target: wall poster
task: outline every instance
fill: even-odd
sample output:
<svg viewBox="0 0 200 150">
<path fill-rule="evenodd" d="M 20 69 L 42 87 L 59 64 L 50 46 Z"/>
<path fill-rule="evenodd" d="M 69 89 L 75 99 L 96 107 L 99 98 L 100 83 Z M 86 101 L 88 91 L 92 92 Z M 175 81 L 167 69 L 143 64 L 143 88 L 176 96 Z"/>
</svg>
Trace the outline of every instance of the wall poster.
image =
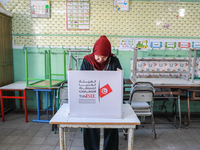
<svg viewBox="0 0 200 150">
<path fill-rule="evenodd" d="M 30 2 L 30 7 L 31 13 L 31 17 L 40 18 L 50 18 L 50 1 L 46 0 L 33 0 L 31 1 Z"/>
<path fill-rule="evenodd" d="M 129 0 L 113 0 L 113 7 L 114 11 L 129 11 Z"/>
<path fill-rule="evenodd" d="M 89 30 L 90 24 L 90 0 L 67 0 L 66 7 L 66 20 L 67 30 Z"/>
<path fill-rule="evenodd" d="M 132 38 L 120 38 L 120 49 L 127 50 L 133 50 L 134 46 L 134 39 Z"/>
</svg>

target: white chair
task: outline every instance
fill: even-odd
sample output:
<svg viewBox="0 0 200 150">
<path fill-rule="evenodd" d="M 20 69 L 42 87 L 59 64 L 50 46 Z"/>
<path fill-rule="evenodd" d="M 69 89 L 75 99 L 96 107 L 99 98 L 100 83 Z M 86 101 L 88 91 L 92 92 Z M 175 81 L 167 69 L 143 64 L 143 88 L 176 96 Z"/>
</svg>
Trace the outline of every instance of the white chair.
<svg viewBox="0 0 200 150">
<path fill-rule="evenodd" d="M 152 131 L 154 131 L 155 139 L 156 137 L 155 124 L 154 120 L 153 111 L 154 95 L 155 91 L 153 87 L 152 83 L 148 82 L 138 82 L 133 85 L 131 90 L 130 93 L 129 103 L 132 107 L 134 111 L 138 117 L 141 116 L 141 122 L 144 122 L 145 120 L 145 116 L 151 116 L 152 126 Z"/>
</svg>

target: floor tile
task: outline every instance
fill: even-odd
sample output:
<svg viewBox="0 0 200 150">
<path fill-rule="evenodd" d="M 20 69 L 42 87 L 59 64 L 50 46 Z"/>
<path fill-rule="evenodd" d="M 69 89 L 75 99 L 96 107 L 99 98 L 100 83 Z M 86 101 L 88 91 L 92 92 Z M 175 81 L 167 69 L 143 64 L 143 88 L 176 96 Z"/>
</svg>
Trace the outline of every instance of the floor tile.
<svg viewBox="0 0 200 150">
<path fill-rule="evenodd" d="M 28 143 L 30 144 L 39 145 L 43 145 L 41 144 L 45 141 L 46 137 L 33 137 L 33 139 Z"/>
<path fill-rule="evenodd" d="M 0 144 L 1 142 L 2 141 L 8 136 L 1 136 L 0 134 Z"/>
<path fill-rule="evenodd" d="M 84 147 L 71 147 L 71 149 L 69 150 L 84 150 Z"/>
<path fill-rule="evenodd" d="M 45 137 L 43 136 L 47 137 L 50 133 L 51 132 L 53 131 L 48 130 L 50 131 L 46 130 L 38 130 L 38 131 L 35 136 L 36 137 Z"/>
<path fill-rule="evenodd" d="M 27 129 L 34 130 L 40 130 L 40 129 L 43 125 L 43 123 L 34 123 Z"/>
<path fill-rule="evenodd" d="M 23 149 L 26 150 L 40 150 L 38 149 L 42 146 L 40 145 L 29 144 Z"/>
<path fill-rule="evenodd" d="M 55 150 L 56 146 L 51 146 L 53 145 L 48 146 L 46 145 L 42 145 L 39 150 Z"/>
<path fill-rule="evenodd" d="M 83 139 L 81 138 L 75 138 L 73 141 L 71 146 L 74 147 L 83 147 Z"/>
<path fill-rule="evenodd" d="M 43 124 L 43 126 L 39 129 L 42 130 L 47 131 L 51 131 L 52 127 L 52 125 L 50 124 Z"/>
<path fill-rule="evenodd" d="M 6 126 L 5 127 L 5 128 L 9 128 L 16 129 L 18 126 L 22 124 L 22 122 L 18 123 L 20 122 L 12 122 Z"/>
<path fill-rule="evenodd" d="M 17 129 L 22 129 L 26 130 L 26 129 L 30 128 L 30 126 L 34 123 L 30 122 L 25 122 L 27 123 L 23 123 L 18 126 Z"/>
<path fill-rule="evenodd" d="M 9 146 L 10 148 L 12 144 L 0 143 L 0 150 L 8 150 Z"/>
<path fill-rule="evenodd" d="M 0 134 L 1 136 L 5 136 L 9 135 L 13 130 L 14 132 L 14 129 L 10 128 L 5 128 L 1 130 L 0 129 Z"/>
<path fill-rule="evenodd" d="M 48 136 L 49 137 L 59 138 L 59 132 L 56 132 L 56 134 L 52 131 L 51 131 Z"/>
<path fill-rule="evenodd" d="M 56 150 L 60 150 L 60 146 L 56 146 L 55 149 Z"/>
<path fill-rule="evenodd" d="M 33 130 L 29 129 L 25 131 L 22 135 L 23 136 L 35 136 L 38 131 L 39 130 Z"/>
<path fill-rule="evenodd" d="M 11 122 L 8 121 L 2 122 L 1 118 L 2 119 L 1 117 L 0 120 L 0 130 L 7 126 L 9 126 L 7 125 Z"/>
<path fill-rule="evenodd" d="M 22 136 L 18 138 L 15 142 L 17 144 L 27 144 L 34 138 L 31 136 Z"/>
<path fill-rule="evenodd" d="M 58 144 L 59 140 L 58 138 L 50 137 L 48 137 L 48 139 L 47 137 L 43 143 L 43 145 L 51 145 L 56 146 Z"/>
<path fill-rule="evenodd" d="M 15 136 L 20 136 L 27 130 L 21 129 L 15 129 L 8 135 Z"/>
<path fill-rule="evenodd" d="M 55 148 L 55 150 L 60 150 L 60 146 L 58 144 Z M 70 146 L 67 146 L 67 150 L 70 150 Z"/>
<path fill-rule="evenodd" d="M 22 150 L 27 146 L 22 144 L 17 143 L 15 144 L 14 144 L 7 150 Z"/>
<path fill-rule="evenodd" d="M 15 143 L 15 141 L 21 136 L 9 136 L 11 135 L 7 136 L 3 141 L 0 142 L 2 143 L 11 144 Z"/>
</svg>

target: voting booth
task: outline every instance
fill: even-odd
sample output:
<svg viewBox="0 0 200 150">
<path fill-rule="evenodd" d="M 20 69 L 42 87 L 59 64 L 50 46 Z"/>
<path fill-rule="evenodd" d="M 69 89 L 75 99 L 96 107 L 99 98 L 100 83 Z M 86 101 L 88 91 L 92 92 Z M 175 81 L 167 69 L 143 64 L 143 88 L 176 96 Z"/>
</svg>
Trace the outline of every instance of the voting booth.
<svg viewBox="0 0 200 150">
<path fill-rule="evenodd" d="M 121 118 L 122 116 L 123 91 L 123 71 L 68 71 L 68 94 L 69 112 L 69 116 L 74 117 L 93 117 L 98 118 L 96 117 L 103 118 Z"/>
</svg>

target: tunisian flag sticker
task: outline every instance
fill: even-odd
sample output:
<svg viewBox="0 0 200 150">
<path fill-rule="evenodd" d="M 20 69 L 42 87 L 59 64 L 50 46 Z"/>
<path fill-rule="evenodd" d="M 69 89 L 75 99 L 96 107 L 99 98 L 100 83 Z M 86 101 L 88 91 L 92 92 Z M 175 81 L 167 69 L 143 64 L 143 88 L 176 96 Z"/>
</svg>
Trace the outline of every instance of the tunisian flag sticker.
<svg viewBox="0 0 200 150">
<path fill-rule="evenodd" d="M 112 90 L 110 86 L 108 85 L 110 84 L 106 84 L 106 85 L 100 88 L 99 91 L 99 95 L 101 98 L 112 92 Z"/>
</svg>

